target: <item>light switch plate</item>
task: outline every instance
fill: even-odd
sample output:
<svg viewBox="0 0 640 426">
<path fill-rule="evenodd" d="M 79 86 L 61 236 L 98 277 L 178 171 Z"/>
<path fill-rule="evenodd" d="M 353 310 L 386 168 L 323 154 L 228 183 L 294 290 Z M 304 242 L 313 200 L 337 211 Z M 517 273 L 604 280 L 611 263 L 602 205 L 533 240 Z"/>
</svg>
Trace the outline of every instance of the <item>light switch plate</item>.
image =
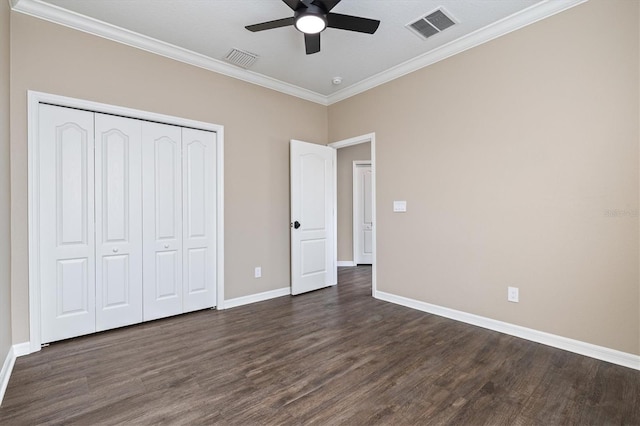
<svg viewBox="0 0 640 426">
<path fill-rule="evenodd" d="M 407 202 L 405 201 L 394 201 L 393 204 L 393 211 L 396 212 L 406 212 L 407 210 Z"/>
</svg>

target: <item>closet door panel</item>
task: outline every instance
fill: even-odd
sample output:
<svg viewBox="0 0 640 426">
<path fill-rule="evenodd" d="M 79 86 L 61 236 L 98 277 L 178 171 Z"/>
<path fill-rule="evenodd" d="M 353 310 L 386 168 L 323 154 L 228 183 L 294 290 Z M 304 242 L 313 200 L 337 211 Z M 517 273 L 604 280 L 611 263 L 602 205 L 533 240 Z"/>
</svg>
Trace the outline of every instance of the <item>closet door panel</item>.
<svg viewBox="0 0 640 426">
<path fill-rule="evenodd" d="M 96 114 L 95 118 L 96 232 L 96 326 L 99 331 L 142 322 L 142 200 L 141 141 L 142 121 L 101 114 Z"/>
<path fill-rule="evenodd" d="M 94 131 L 93 113 L 48 105 L 39 105 L 38 180 L 40 198 L 38 207 L 40 240 L 41 341 L 45 343 L 95 332 L 95 291 L 94 202 L 94 171 L 93 167 Z"/>
<path fill-rule="evenodd" d="M 181 128 L 173 126 L 147 122 L 142 122 L 143 188 L 143 315 L 145 321 L 182 313 L 182 208 L 181 141 Z"/>
<path fill-rule="evenodd" d="M 216 133 L 184 128 L 182 134 L 183 206 L 184 259 L 183 272 L 183 296 L 185 312 L 208 308 L 216 306 L 216 289 L 215 285 L 216 269 L 216 244 L 215 226 L 216 222 Z"/>
</svg>

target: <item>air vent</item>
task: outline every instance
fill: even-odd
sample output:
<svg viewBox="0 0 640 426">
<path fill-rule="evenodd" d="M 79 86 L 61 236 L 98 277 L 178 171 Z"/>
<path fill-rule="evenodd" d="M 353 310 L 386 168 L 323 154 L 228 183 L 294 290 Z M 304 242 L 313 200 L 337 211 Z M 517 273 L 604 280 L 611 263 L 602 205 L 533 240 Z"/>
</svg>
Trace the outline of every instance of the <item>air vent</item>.
<svg viewBox="0 0 640 426">
<path fill-rule="evenodd" d="M 442 8 L 435 11 L 407 25 L 408 28 L 423 38 L 426 39 L 454 25 L 456 22 L 445 13 Z"/>
<path fill-rule="evenodd" d="M 246 69 L 252 66 L 257 59 L 258 55 L 248 52 L 233 48 L 224 58 L 227 62 L 236 65 L 242 68 Z"/>
</svg>

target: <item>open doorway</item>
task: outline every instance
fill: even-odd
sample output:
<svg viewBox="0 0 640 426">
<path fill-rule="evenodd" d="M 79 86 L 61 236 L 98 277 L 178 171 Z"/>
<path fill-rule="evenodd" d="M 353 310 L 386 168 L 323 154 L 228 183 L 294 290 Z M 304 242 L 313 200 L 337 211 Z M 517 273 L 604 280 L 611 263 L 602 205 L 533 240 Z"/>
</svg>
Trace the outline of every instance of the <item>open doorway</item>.
<svg viewBox="0 0 640 426">
<path fill-rule="evenodd" d="M 337 266 L 355 266 L 358 261 L 354 248 L 357 238 L 354 234 L 354 164 L 370 163 L 371 170 L 369 183 L 371 189 L 370 202 L 371 206 L 369 222 L 370 228 L 369 240 L 370 256 L 363 264 L 372 264 L 372 294 L 375 298 L 376 290 L 376 219 L 375 207 L 376 203 L 375 190 L 376 186 L 375 171 L 375 133 L 364 135 L 336 142 L 328 145 L 338 150 L 337 151 L 336 184 L 337 182 L 335 226 L 336 234 L 336 254 Z"/>
<path fill-rule="evenodd" d="M 370 158 L 369 160 L 353 160 L 352 165 L 352 241 L 353 254 L 352 256 L 354 265 L 372 265 L 372 237 L 373 229 L 372 210 L 373 206 L 371 198 L 372 193 L 371 182 L 372 175 Z M 347 188 L 343 188 L 345 193 Z"/>
</svg>

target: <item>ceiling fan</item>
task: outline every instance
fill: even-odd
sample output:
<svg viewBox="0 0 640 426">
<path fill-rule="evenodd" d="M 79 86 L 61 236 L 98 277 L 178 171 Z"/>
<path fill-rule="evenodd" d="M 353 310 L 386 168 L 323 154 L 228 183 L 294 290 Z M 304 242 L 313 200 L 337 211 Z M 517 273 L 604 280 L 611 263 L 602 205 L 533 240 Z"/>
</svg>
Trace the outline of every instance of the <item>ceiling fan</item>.
<svg viewBox="0 0 640 426">
<path fill-rule="evenodd" d="M 304 33 L 306 54 L 312 54 L 320 51 L 320 33 L 327 28 L 333 28 L 358 32 L 371 34 L 375 33 L 381 21 L 360 17 L 329 12 L 342 0 L 281 0 L 294 11 L 294 16 L 247 26 L 245 28 L 250 31 L 255 32 L 293 25 L 297 30 Z"/>
</svg>

